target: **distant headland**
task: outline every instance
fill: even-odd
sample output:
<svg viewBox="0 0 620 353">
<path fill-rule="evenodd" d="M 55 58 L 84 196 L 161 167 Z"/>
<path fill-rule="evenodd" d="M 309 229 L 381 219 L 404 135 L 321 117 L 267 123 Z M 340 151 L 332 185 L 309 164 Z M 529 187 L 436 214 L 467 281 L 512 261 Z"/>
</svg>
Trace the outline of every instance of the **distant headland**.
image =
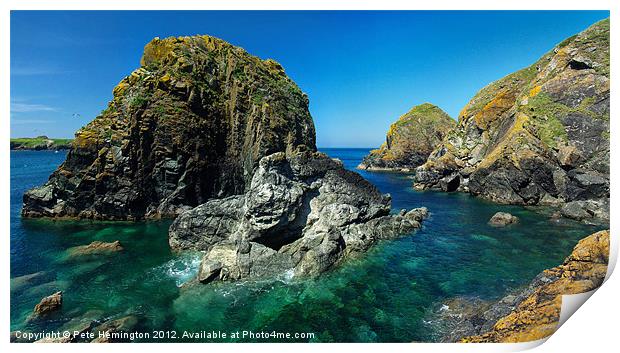
<svg viewBox="0 0 620 353">
<path fill-rule="evenodd" d="M 13 150 L 65 150 L 70 148 L 72 143 L 73 139 L 65 139 L 51 138 L 44 136 L 40 136 L 29 138 L 10 138 L 10 149 Z"/>
</svg>

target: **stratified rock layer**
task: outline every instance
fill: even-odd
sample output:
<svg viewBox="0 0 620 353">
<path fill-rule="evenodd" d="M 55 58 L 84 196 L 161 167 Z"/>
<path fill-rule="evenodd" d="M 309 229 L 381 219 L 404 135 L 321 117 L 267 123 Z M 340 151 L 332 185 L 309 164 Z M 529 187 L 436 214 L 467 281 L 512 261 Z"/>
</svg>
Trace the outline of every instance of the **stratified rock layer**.
<svg viewBox="0 0 620 353">
<path fill-rule="evenodd" d="M 577 208 L 581 208 L 580 217 L 608 219 L 609 199 L 609 110 L 610 87 L 609 64 L 609 22 L 608 18 L 561 43 L 531 66 L 490 84 L 479 92 L 460 113 L 458 125 L 431 154 L 427 162 L 416 170 L 416 189 L 440 189 L 446 191 L 465 191 L 499 203 L 535 205 L 561 205 L 565 203 L 588 200 L 592 204 L 578 203 L 562 213 L 567 216 L 577 213 Z"/>
<path fill-rule="evenodd" d="M 558 326 L 562 301 L 562 295 L 577 294 L 593 290 L 599 287 L 605 279 L 609 257 L 610 238 L 609 231 L 605 230 L 593 234 L 583 239 L 577 244 L 572 253 L 567 257 L 562 265 L 546 270 L 537 276 L 527 289 L 515 295 L 509 295 L 483 312 L 469 315 L 456 325 L 458 330 L 468 336 L 460 339 L 461 342 L 522 342 L 542 339 L 554 333 Z M 458 338 L 452 336 L 451 340 Z"/>
<path fill-rule="evenodd" d="M 347 255 L 364 251 L 380 239 L 392 238 L 409 233 L 418 228 L 428 210 L 422 208 L 390 215 L 391 197 L 382 194 L 358 174 L 344 169 L 342 163 L 321 153 L 309 151 L 300 151 L 287 157 L 284 153 L 278 153 L 262 158 L 246 194 L 220 199 L 215 199 L 179 215 L 170 227 L 169 240 L 172 249 L 193 249 L 206 251 L 197 279 L 204 283 L 219 280 L 272 276 L 287 273 L 294 275 L 316 275 L 329 269 Z"/>
<path fill-rule="evenodd" d="M 33 315 L 38 316 L 43 316 L 58 310 L 62 307 L 62 293 L 63 292 L 59 291 L 42 299 L 40 303 L 36 304 L 33 311 Z"/>
<path fill-rule="evenodd" d="M 315 130 L 308 109 L 308 98 L 287 76 L 281 66 L 273 60 L 262 60 L 247 53 L 242 49 L 210 36 L 178 37 L 177 38 L 155 39 L 146 45 L 140 68 L 121 81 L 113 92 L 113 99 L 105 110 L 90 123 L 78 131 L 65 161 L 51 176 L 45 185 L 31 190 L 24 195 L 23 217 L 67 217 L 118 220 L 170 217 L 215 197 L 223 197 L 244 192 L 260 159 L 275 152 L 290 152 L 299 144 L 315 150 Z"/>
<path fill-rule="evenodd" d="M 380 170 L 403 170 L 407 171 L 423 164 L 431 153 L 441 142 L 450 130 L 454 128 L 456 123 L 450 116 L 438 107 L 429 103 L 425 103 L 414 107 L 391 125 L 386 137 L 386 140 L 379 149 L 373 150 L 364 159 L 358 167 L 359 169 Z"/>
</svg>

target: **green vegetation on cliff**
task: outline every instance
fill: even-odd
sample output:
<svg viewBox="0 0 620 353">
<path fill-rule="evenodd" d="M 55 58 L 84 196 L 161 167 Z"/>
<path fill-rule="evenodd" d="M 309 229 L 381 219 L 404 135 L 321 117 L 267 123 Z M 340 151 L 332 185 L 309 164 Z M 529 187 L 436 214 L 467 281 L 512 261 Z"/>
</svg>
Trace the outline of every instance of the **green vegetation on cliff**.
<svg viewBox="0 0 620 353">
<path fill-rule="evenodd" d="M 598 208 L 604 209 L 608 206 L 609 192 L 609 110 L 610 88 L 609 63 L 609 19 L 594 24 L 582 32 L 563 41 L 530 66 L 491 83 L 479 91 L 460 113 L 458 125 L 430 155 L 429 159 L 416 170 L 416 189 L 436 188 L 448 191 L 467 191 L 496 202 L 520 204 L 560 204 L 576 201 L 595 200 Z"/>
<path fill-rule="evenodd" d="M 442 140 L 445 136 L 457 123 L 450 116 L 438 107 L 429 103 L 415 106 L 390 126 L 386 136 L 386 142 L 378 149 L 372 151 L 359 166 L 360 169 L 410 169 L 421 165 L 432 151 Z"/>
<path fill-rule="evenodd" d="M 51 150 L 70 149 L 73 139 L 65 139 L 49 138 L 46 136 L 40 136 L 32 138 L 10 138 L 10 148 L 13 150 Z"/>
<path fill-rule="evenodd" d="M 308 109 L 309 99 L 285 73 L 281 65 L 271 59 L 263 60 L 220 39 L 208 36 L 155 38 L 145 46 L 141 66 L 126 77 L 113 89 L 113 98 L 99 116 L 78 131 L 66 161 L 53 174 L 45 185 L 24 194 L 23 215 L 31 217 L 69 217 L 117 220 L 168 217 L 215 197 L 223 197 L 244 192 L 260 159 L 275 152 L 290 153 L 297 149 L 315 150 L 315 129 Z"/>
</svg>

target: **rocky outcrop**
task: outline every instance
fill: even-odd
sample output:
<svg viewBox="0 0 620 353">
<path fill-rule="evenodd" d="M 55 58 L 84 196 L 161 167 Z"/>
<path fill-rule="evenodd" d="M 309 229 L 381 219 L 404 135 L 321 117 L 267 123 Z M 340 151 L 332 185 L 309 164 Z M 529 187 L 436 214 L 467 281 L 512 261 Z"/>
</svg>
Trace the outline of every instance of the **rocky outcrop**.
<svg viewBox="0 0 620 353">
<path fill-rule="evenodd" d="M 563 295 L 584 293 L 598 288 L 605 279 L 609 257 L 610 238 L 609 231 L 605 230 L 593 234 L 581 240 L 575 247 L 572 253 L 567 257 L 562 265 L 546 270 L 539 274 L 527 288 L 515 294 L 510 295 L 491 305 L 475 303 L 476 310 L 471 310 L 472 306 L 465 310 L 462 306 L 449 304 L 449 309 L 443 311 L 452 319 L 451 325 L 455 329 L 444 337 L 445 341 L 478 342 L 522 342 L 542 339 L 554 333 L 558 326 Z"/>
<path fill-rule="evenodd" d="M 431 153 L 441 142 L 450 130 L 454 128 L 456 123 L 450 116 L 438 107 L 429 103 L 425 103 L 414 107 L 391 125 L 386 137 L 386 140 L 379 149 L 373 150 L 362 161 L 358 168 L 365 170 L 386 170 L 409 171 L 423 164 Z"/>
<path fill-rule="evenodd" d="M 77 132 L 66 160 L 50 177 L 46 184 L 25 193 L 22 215 L 26 217 L 62 217 L 115 220 L 134 220 L 146 218 L 174 217 L 180 212 L 203 203 L 209 199 L 243 193 L 248 186 L 259 160 L 264 156 L 277 152 L 290 152 L 299 144 L 315 150 L 315 130 L 308 109 L 308 98 L 286 74 L 281 66 L 273 60 L 262 60 L 247 53 L 243 49 L 209 36 L 194 36 L 162 39 L 157 38 L 146 45 L 140 67 L 125 78 L 114 88 L 112 100 L 101 114 Z"/>
<path fill-rule="evenodd" d="M 561 205 L 568 202 L 590 200 L 602 211 L 585 213 L 608 220 L 609 178 L 609 100 L 610 94 L 609 57 L 609 22 L 607 18 L 561 43 L 531 66 L 492 83 L 480 91 L 460 113 L 458 125 L 431 154 L 426 163 L 416 169 L 416 188 L 468 192 L 498 203 L 532 205 Z M 575 204 L 586 207 L 590 205 Z"/>
<path fill-rule="evenodd" d="M 420 223 L 427 214 L 426 208 L 422 208 L 390 215 L 391 196 L 381 194 L 375 187 L 356 173 L 344 169 L 342 163 L 321 153 L 310 151 L 300 151 L 288 156 L 284 153 L 275 153 L 262 159 L 246 193 L 222 199 L 215 199 L 179 215 L 170 228 L 169 238 L 170 246 L 175 250 L 192 249 L 205 251 L 198 278 L 203 283 L 219 280 L 229 280 L 270 276 L 287 273 L 291 275 L 316 275 L 331 268 L 347 255 L 365 251 L 378 240 L 392 238 L 411 232 L 420 227 Z"/>
<path fill-rule="evenodd" d="M 36 305 L 35 305 L 33 313 L 34 317 L 44 316 L 60 309 L 62 305 L 62 291 L 58 291 L 53 294 L 48 296 L 44 298 Z"/>
<path fill-rule="evenodd" d="M 514 216 L 509 213 L 501 212 L 496 212 L 491 218 L 488 223 L 494 226 L 501 227 L 516 223 L 519 221 L 518 217 Z"/>
<path fill-rule="evenodd" d="M 80 246 L 74 247 L 69 250 L 71 256 L 75 257 L 87 255 L 106 254 L 122 251 L 124 249 L 119 240 L 113 242 L 107 243 L 108 242 L 94 241 L 87 245 Z"/>
</svg>

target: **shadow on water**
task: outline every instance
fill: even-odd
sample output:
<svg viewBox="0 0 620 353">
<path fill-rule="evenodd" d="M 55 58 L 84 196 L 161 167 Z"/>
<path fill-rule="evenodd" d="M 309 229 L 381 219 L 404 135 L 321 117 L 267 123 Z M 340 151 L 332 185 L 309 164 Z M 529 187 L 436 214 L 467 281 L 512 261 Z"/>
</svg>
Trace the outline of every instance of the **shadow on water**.
<svg viewBox="0 0 620 353">
<path fill-rule="evenodd" d="M 432 214 L 417 233 L 392 241 L 382 242 L 365 254 L 316 279 L 291 279 L 287 273 L 268 281 L 251 281 L 210 285 L 183 285 L 195 276 L 201 257 L 196 253 L 172 254 L 167 243 L 168 222 L 142 222 L 136 223 L 55 221 L 20 219 L 21 195 L 27 189 L 43 183 L 64 157 L 64 153 L 18 152 L 11 155 L 11 329 L 48 329 L 60 327 L 73 318 L 99 311 L 102 316 L 117 317 L 132 314 L 140 317 L 139 330 L 217 331 L 230 332 L 241 330 L 315 333 L 314 341 L 365 342 L 401 342 L 433 340 L 434 328 L 423 323 L 429 308 L 446 299 L 457 296 L 496 299 L 528 283 L 538 272 L 561 262 L 578 240 L 598 229 L 574 222 L 552 222 L 548 217 L 520 207 L 497 205 L 457 193 L 417 192 L 410 188 L 412 181 L 406 174 L 359 172 L 383 192 L 392 194 L 394 210 L 426 206 Z M 56 290 L 64 290 L 63 310 L 50 320 L 28 325 L 26 319 L 38 301 Z M 95 241 L 120 241 L 125 249 L 118 253 L 74 259 L 68 258 L 67 249 Z M 368 150 L 354 149 L 325 149 L 330 156 L 340 158 L 348 169 L 354 169 Z M 486 223 L 496 211 L 506 211 L 518 216 L 522 222 L 505 228 L 493 228 Z"/>
</svg>

